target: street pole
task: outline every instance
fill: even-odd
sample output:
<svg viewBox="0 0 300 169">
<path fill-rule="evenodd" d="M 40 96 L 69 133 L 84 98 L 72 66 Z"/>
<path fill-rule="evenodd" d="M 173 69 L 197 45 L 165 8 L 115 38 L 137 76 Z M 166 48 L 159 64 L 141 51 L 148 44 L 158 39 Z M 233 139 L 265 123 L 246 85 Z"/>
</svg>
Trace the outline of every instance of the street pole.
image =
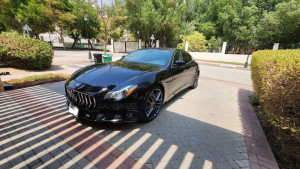
<svg viewBox="0 0 300 169">
<path fill-rule="evenodd" d="M 27 28 L 26 32 L 27 30 L 27 35 L 26 35 L 28 39 L 29 37 L 29 32 Z"/>
<path fill-rule="evenodd" d="M 86 21 L 86 28 L 88 43 L 88 49 L 89 53 L 88 55 L 88 59 L 91 63 L 92 59 L 92 58 L 90 50 L 90 41 L 88 33 L 88 17 L 86 16 L 84 16 L 84 20 Z"/>
<path fill-rule="evenodd" d="M 249 60 L 250 51 L 253 47 L 253 41 L 254 35 L 256 32 L 256 28 L 254 28 L 252 33 L 251 44 L 250 45 L 251 49 L 249 51 L 248 49 L 248 54 L 247 59 L 244 65 L 244 68 L 247 68 L 248 66 L 248 58 Z"/>
<path fill-rule="evenodd" d="M 150 40 L 151 38 L 152 43 L 151 41 L 151 47 L 154 47 L 153 41 L 155 38 L 153 34 L 152 33 Z"/>
</svg>

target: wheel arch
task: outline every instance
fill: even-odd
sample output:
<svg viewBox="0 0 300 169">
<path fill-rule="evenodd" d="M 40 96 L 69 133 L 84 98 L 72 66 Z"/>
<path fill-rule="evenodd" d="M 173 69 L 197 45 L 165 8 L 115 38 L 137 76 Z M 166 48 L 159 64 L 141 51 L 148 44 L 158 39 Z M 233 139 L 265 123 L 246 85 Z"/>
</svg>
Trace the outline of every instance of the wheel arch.
<svg viewBox="0 0 300 169">
<path fill-rule="evenodd" d="M 158 86 L 162 89 L 163 95 L 164 96 L 163 99 L 163 103 L 164 103 L 166 95 L 165 90 L 165 88 L 163 84 L 161 83 L 157 83 L 155 84 L 151 87 Z"/>
</svg>

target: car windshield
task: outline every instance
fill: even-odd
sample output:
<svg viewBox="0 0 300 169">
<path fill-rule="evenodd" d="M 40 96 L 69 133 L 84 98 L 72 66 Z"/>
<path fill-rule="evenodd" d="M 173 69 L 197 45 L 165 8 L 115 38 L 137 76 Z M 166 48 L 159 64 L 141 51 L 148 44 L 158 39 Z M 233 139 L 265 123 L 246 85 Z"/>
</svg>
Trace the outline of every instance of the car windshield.
<svg viewBox="0 0 300 169">
<path fill-rule="evenodd" d="M 123 61 L 128 62 L 133 62 L 149 64 L 157 65 L 162 66 L 166 65 L 169 61 L 171 57 L 172 51 L 168 51 L 155 49 L 148 49 L 146 50 L 139 50 L 132 53 L 131 53 L 122 59 Z"/>
</svg>

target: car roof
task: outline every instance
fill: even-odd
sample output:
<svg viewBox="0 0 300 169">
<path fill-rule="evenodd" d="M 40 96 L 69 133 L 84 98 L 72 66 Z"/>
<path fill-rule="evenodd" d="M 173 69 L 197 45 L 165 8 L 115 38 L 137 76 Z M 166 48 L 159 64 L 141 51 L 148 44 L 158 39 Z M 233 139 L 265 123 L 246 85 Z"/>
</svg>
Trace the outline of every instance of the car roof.
<svg viewBox="0 0 300 169">
<path fill-rule="evenodd" d="M 157 50 L 168 51 L 173 52 L 178 49 L 174 48 L 145 48 L 143 49 L 139 49 L 142 50 Z"/>
</svg>

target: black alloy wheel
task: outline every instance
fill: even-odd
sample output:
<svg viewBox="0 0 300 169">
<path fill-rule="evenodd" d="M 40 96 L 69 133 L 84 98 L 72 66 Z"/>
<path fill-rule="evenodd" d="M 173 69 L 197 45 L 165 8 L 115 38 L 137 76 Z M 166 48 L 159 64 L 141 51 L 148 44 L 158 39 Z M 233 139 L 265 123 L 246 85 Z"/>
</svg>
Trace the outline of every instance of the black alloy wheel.
<svg viewBox="0 0 300 169">
<path fill-rule="evenodd" d="M 151 89 L 150 89 L 145 98 L 145 111 L 143 121 L 149 122 L 156 118 L 159 113 L 160 110 L 163 103 L 163 93 L 161 88 L 157 86 Z"/>
</svg>

